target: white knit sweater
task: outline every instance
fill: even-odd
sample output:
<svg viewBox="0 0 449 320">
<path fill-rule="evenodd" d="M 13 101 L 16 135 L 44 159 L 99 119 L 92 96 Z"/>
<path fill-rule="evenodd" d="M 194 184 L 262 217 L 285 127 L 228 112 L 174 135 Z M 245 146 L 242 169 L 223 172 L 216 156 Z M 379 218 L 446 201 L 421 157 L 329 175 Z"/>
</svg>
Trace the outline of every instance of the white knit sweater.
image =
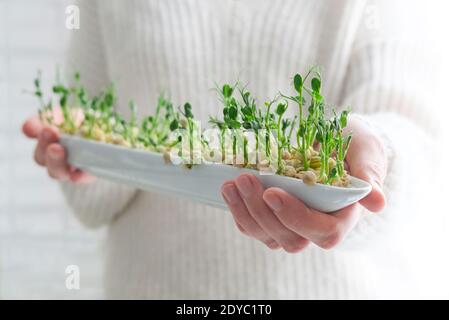
<svg viewBox="0 0 449 320">
<path fill-rule="evenodd" d="M 376 1 L 371 4 L 365 1 L 285 0 L 276 1 L 172 0 L 168 1 L 88 1 L 80 3 L 81 29 L 73 32 L 69 70 L 78 69 L 91 91 L 97 91 L 111 80 L 115 81 L 121 99 L 119 105 L 126 106 L 127 99 L 134 98 L 140 107 L 140 117 L 154 108 L 159 92 L 166 90 L 177 105 L 189 100 L 205 125 L 208 115 L 219 112 L 215 94 L 211 89 L 215 83 L 242 81 L 262 101 L 275 95 L 278 91 L 289 92 L 293 74 L 306 71 L 311 65 L 321 65 L 324 75 L 324 94 L 328 102 L 343 106 L 348 105 L 378 126 L 389 152 L 389 171 L 385 186 L 388 208 L 378 214 L 367 213 L 341 246 L 328 251 L 312 246 L 300 255 L 268 250 L 264 245 L 241 234 L 234 225 L 230 213 L 178 198 L 140 191 L 100 180 L 91 185 L 61 184 L 68 202 L 81 222 L 90 227 L 108 225 L 105 270 L 105 285 L 108 298 L 276 298 L 296 299 L 421 297 L 429 296 L 414 273 L 415 259 L 421 259 L 408 249 L 422 239 L 404 238 L 417 225 L 414 221 L 424 206 L 422 198 L 418 197 L 420 181 L 405 174 L 413 168 L 426 166 L 429 151 L 423 152 L 422 147 L 430 145 L 428 132 L 436 127 L 425 111 L 430 108 L 417 89 L 417 81 L 426 79 L 424 58 L 408 36 L 419 31 L 408 20 L 412 12 L 408 1 Z"/>
</svg>

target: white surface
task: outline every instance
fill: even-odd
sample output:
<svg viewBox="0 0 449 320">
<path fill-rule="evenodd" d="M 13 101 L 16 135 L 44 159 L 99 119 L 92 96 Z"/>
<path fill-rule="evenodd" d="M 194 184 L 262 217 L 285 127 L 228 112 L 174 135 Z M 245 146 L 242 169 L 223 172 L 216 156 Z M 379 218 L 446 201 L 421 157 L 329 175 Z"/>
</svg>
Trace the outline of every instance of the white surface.
<svg viewBox="0 0 449 320">
<path fill-rule="evenodd" d="M 14 1 L 0 0 L 0 111 L 2 115 L 0 121 L 0 186 L 0 298 L 5 299 L 44 298 L 102 298 L 101 263 L 101 242 L 105 231 L 87 231 L 77 223 L 64 202 L 58 186 L 49 179 L 46 172 L 33 163 L 32 152 L 34 143 L 24 138 L 20 130 L 21 124 L 26 117 L 34 113 L 36 109 L 36 102 L 34 98 L 22 93 L 23 89 L 32 88 L 32 80 L 38 68 L 42 69 L 47 85 L 52 79 L 56 64 L 64 65 L 63 55 L 69 31 L 65 29 L 65 2 L 54 0 L 24 1 Z M 81 289 L 69 291 L 65 286 L 66 275 L 65 271 L 66 265 L 76 264 L 80 267 Z"/>
</svg>

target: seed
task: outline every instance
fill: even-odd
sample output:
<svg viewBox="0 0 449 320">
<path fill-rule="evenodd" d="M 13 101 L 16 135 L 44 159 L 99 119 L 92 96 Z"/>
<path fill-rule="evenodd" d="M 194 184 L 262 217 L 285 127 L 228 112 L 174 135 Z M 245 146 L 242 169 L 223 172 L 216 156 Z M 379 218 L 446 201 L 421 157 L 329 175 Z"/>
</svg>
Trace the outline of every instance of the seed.
<svg viewBox="0 0 449 320">
<path fill-rule="evenodd" d="M 302 173 L 304 174 L 303 178 L 303 182 L 308 185 L 314 185 L 317 181 L 317 177 L 315 173 L 316 172 L 310 171 L 306 171 Z"/>
<path fill-rule="evenodd" d="M 283 159 L 288 160 L 292 159 L 292 155 L 289 153 L 291 152 L 285 151 L 283 153 Z"/>
<path fill-rule="evenodd" d="M 302 161 L 298 159 L 295 159 L 293 163 L 293 166 L 298 169 L 298 168 L 302 167 Z"/>
<path fill-rule="evenodd" d="M 268 160 L 264 159 L 265 160 L 259 161 L 257 168 L 258 166 L 258 169 L 264 169 L 268 168 L 270 164 Z"/>
<path fill-rule="evenodd" d="M 131 133 L 134 138 L 138 136 L 139 132 L 139 128 L 137 127 L 133 127 Z"/>
<path fill-rule="evenodd" d="M 94 127 L 92 131 L 92 135 L 94 139 L 95 140 L 99 141 L 103 141 L 103 143 L 106 139 L 105 133 L 98 127 Z"/>
<path fill-rule="evenodd" d="M 120 145 L 122 144 L 124 140 L 122 136 L 118 135 L 113 135 L 112 138 L 112 143 Z"/>
<path fill-rule="evenodd" d="M 171 157 L 170 153 L 166 151 L 166 152 L 163 153 L 163 158 L 165 163 L 167 164 L 171 164 Z"/>
<path fill-rule="evenodd" d="M 86 126 L 82 126 L 80 129 L 81 135 L 85 137 L 86 136 L 88 135 L 89 131 L 89 130 Z"/>
<path fill-rule="evenodd" d="M 295 176 L 295 177 L 299 179 L 303 179 L 304 175 L 304 173 L 302 172 L 298 172 L 300 173 L 296 173 Z"/>
<path fill-rule="evenodd" d="M 320 157 L 316 156 L 313 156 L 311 159 L 310 163 L 310 167 L 314 169 L 316 169 L 320 167 L 321 165 Z"/>
<path fill-rule="evenodd" d="M 211 157 L 212 161 L 217 163 L 221 162 L 222 158 L 222 155 L 220 151 L 218 150 L 215 150 L 211 151 Z"/>
<path fill-rule="evenodd" d="M 185 128 L 187 127 L 187 120 L 183 118 L 181 120 L 180 118 L 179 125 L 180 123 L 180 127 Z"/>
<path fill-rule="evenodd" d="M 290 166 L 285 166 L 284 173 L 286 176 L 293 177 L 296 175 L 296 169 L 294 167 Z"/>
</svg>

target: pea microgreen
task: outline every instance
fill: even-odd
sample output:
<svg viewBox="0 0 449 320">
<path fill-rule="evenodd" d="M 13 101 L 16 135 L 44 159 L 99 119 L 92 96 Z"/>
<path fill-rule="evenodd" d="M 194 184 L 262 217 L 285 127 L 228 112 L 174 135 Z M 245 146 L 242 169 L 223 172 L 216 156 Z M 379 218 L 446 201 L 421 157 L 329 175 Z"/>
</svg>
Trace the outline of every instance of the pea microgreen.
<svg viewBox="0 0 449 320">
<path fill-rule="evenodd" d="M 247 88 L 237 83 L 233 85 L 225 84 L 217 88 L 222 111 L 220 116 L 210 116 L 209 123 L 218 130 L 219 148 L 215 150 L 200 130 L 199 124 L 195 121 L 192 104 L 186 102 L 175 111 L 172 101 L 163 94 L 159 96 L 154 114 L 138 118 L 137 105 L 132 99 L 129 103 L 130 115 L 128 121 L 116 111 L 117 97 L 114 85 L 110 85 L 97 95 L 89 96 L 82 84 L 79 72 L 74 73 L 74 85 L 66 86 L 57 78 L 52 90 L 63 115 L 63 122 L 56 124 L 52 116 L 52 98 L 44 102 L 41 73 L 34 79 L 34 89 L 32 93 L 38 98 L 40 107 L 39 114 L 45 123 L 58 126 L 61 131 L 68 134 L 75 134 L 90 139 L 136 148 L 165 153 L 177 147 L 179 155 L 189 154 L 186 166 L 191 167 L 196 161 L 196 147 L 199 146 L 205 150 L 202 155 L 216 153 L 221 155 L 221 161 L 232 165 L 256 169 L 266 166 L 275 166 L 277 174 L 302 179 L 307 183 L 320 183 L 341 186 L 349 186 L 349 181 L 344 163 L 352 138 L 351 134 L 345 134 L 350 110 L 346 109 L 338 113 L 335 109 L 331 109 L 333 115 L 329 118 L 326 113 L 328 109 L 322 94 L 322 77 L 318 68 L 311 68 L 304 77 L 297 73 L 293 78 L 293 95 L 278 94 L 275 98 L 260 105 Z M 76 124 L 75 116 L 79 108 L 84 112 L 84 119 L 80 125 Z M 286 115 L 295 109 L 292 116 Z M 239 156 L 243 152 L 241 163 Z"/>
</svg>

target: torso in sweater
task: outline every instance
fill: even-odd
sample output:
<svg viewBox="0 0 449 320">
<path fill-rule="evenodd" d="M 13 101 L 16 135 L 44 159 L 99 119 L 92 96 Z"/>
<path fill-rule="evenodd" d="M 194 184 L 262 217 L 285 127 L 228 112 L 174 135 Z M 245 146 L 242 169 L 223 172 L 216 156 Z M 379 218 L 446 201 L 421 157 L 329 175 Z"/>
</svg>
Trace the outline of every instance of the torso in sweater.
<svg viewBox="0 0 449 320">
<path fill-rule="evenodd" d="M 364 1 L 263 1 L 257 0 L 221 1 L 171 0 L 167 1 L 112 1 L 98 4 L 98 19 L 100 36 L 96 45 L 104 45 L 105 73 L 116 82 L 121 106 L 126 106 L 126 100 L 134 98 L 139 106 L 141 116 L 153 108 L 161 91 L 167 91 L 177 105 L 189 100 L 205 125 L 209 114 L 217 114 L 219 110 L 213 86 L 217 83 L 240 81 L 246 85 L 261 101 L 274 96 L 278 91 L 289 92 L 293 74 L 303 72 L 313 65 L 320 65 L 325 75 L 324 92 L 329 102 L 337 104 L 345 101 L 344 86 L 354 44 L 364 13 Z M 229 212 L 214 209 L 172 196 L 165 196 L 139 191 L 123 211 L 110 224 L 107 248 L 106 285 L 108 297 L 163 298 L 375 298 L 387 293 L 393 295 L 408 290 L 399 284 L 391 288 L 391 282 L 404 276 L 400 268 L 378 273 L 379 251 L 374 249 L 326 251 L 312 246 L 302 253 L 294 255 L 279 251 L 272 251 L 256 241 L 241 234 L 236 228 Z M 353 111 L 364 112 L 364 105 L 353 105 Z M 397 265 L 396 257 L 385 257 L 381 258 Z M 95 73 L 95 67 L 91 65 L 87 72 Z"/>
</svg>

